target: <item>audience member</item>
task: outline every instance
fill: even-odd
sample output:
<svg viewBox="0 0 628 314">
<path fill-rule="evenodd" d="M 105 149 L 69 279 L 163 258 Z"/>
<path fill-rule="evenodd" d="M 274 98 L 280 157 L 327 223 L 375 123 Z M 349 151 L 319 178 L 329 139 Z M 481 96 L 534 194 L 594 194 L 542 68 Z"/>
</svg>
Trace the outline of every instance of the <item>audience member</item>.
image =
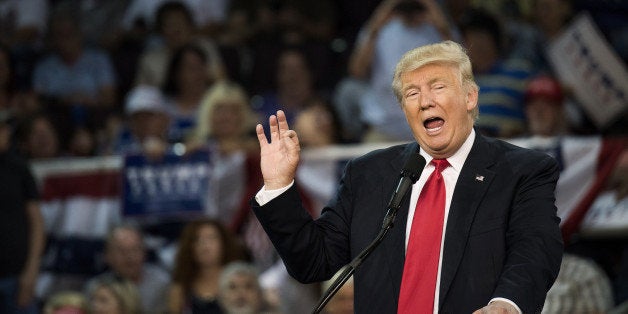
<svg viewBox="0 0 628 314">
<path fill-rule="evenodd" d="M 219 280 L 218 301 L 222 308 L 225 314 L 257 314 L 274 312 L 269 309 L 264 299 L 264 296 L 259 282 L 257 269 L 253 265 L 243 262 L 233 262 L 225 266 L 220 276 Z"/>
<path fill-rule="evenodd" d="M 530 148 L 540 150 L 545 152 L 557 159 L 562 170 L 564 163 L 562 137 L 572 134 L 565 116 L 564 103 L 564 96 L 562 88 L 556 79 L 547 75 L 541 75 L 532 79 L 527 85 L 525 93 L 525 114 L 527 131 L 523 136 L 530 137 L 531 143 Z"/>
<path fill-rule="evenodd" d="M 397 140 L 408 140 L 413 139 L 410 129 L 399 121 L 403 121 L 403 113 L 396 103 L 390 84 L 396 62 L 406 51 L 419 46 L 457 37 L 454 26 L 450 24 L 445 14 L 435 0 L 386 0 L 381 2 L 359 34 L 356 45 L 350 57 L 348 67 L 350 77 L 339 84 L 335 101 L 343 124 L 356 140 L 362 139 L 365 132 L 364 124 L 370 128 L 366 141 Z"/>
<path fill-rule="evenodd" d="M 257 144 L 253 136 L 254 124 L 257 119 L 249 104 L 249 99 L 242 87 L 235 83 L 227 82 L 219 82 L 212 86 L 204 96 L 198 111 L 196 126 L 193 133 L 192 141 L 198 143 L 205 143 L 210 140 L 220 154 L 228 155 L 234 152 L 256 150 Z"/>
<path fill-rule="evenodd" d="M 34 296 L 35 285 L 38 278 L 40 265 L 45 242 L 44 225 L 38 201 L 39 197 L 35 181 L 27 163 L 9 151 L 10 145 L 11 128 L 8 122 L 9 116 L 6 111 L 0 111 L 0 202 L 2 206 L 0 222 L 0 273 L 0 313 L 36 313 L 36 304 Z"/>
<path fill-rule="evenodd" d="M 289 122 L 290 123 L 294 122 L 294 118 L 310 99 L 315 96 L 317 92 L 315 88 L 311 65 L 304 52 L 296 48 L 287 48 L 279 54 L 276 72 L 276 85 L 274 90 L 266 91 L 261 98 L 254 98 L 252 105 L 253 108 L 260 117 L 265 117 L 279 109 L 284 111 Z M 264 119 L 259 119 L 268 130 L 267 121 L 263 122 Z"/>
<path fill-rule="evenodd" d="M 255 23 L 253 27 L 255 32 L 251 39 L 251 46 L 254 53 L 250 91 L 254 94 L 259 94 L 275 88 L 273 80 L 267 78 L 277 73 L 277 63 L 284 50 L 291 47 L 298 47 L 306 57 L 311 64 L 309 70 L 316 79 L 313 84 L 322 89 L 332 89 L 336 82 L 341 67 L 336 67 L 336 53 L 333 49 L 332 39 L 335 33 L 333 29 L 336 22 L 333 17 L 337 16 L 334 3 L 329 0 L 311 1 L 271 1 L 259 1 L 254 9 Z"/>
<path fill-rule="evenodd" d="M 256 155 L 257 144 L 252 132 L 256 118 L 249 105 L 249 100 L 244 90 L 238 84 L 226 82 L 219 82 L 210 88 L 202 101 L 197 118 L 196 126 L 193 132 L 193 136 L 187 146 L 190 150 L 194 150 L 198 147 L 209 147 L 211 154 L 212 170 L 208 205 L 206 214 L 219 220 L 226 225 L 232 225 L 239 209 L 243 206 L 248 195 L 247 190 L 252 190 L 254 185 L 258 185 L 260 180 L 256 180 L 257 174 L 250 173 L 248 165 L 253 163 L 257 164 L 259 160 Z"/>
<path fill-rule="evenodd" d="M 548 137 L 565 135 L 569 133 L 569 128 L 565 114 L 563 103 L 564 97 L 560 83 L 555 79 L 549 76 L 543 75 L 535 78 L 530 81 L 525 91 L 525 113 L 527 124 L 528 134 L 534 136 L 539 136 Z"/>
<path fill-rule="evenodd" d="M 474 9 L 466 12 L 459 24 L 464 39 L 464 43 L 472 63 L 475 79 L 481 91 L 479 95 L 478 104 L 480 113 L 476 126 L 480 132 L 486 135 L 505 138 L 519 136 L 525 132 L 525 119 L 523 109 L 525 85 L 532 74 L 532 68 L 529 63 L 522 59 L 513 58 L 507 59 L 504 50 L 504 39 L 500 24 L 495 17 L 485 11 Z"/>
<path fill-rule="evenodd" d="M 73 132 L 78 129 L 85 128 L 91 131 L 102 127 L 103 115 L 109 113 L 116 102 L 116 83 L 114 70 L 110 60 L 104 51 L 94 48 L 86 48 L 83 42 L 78 17 L 71 12 L 59 11 L 54 14 L 50 21 L 50 39 L 52 51 L 37 63 L 33 76 L 33 88 L 39 94 L 49 100 L 45 105 L 45 109 L 51 117 L 60 134 L 62 140 L 61 147 L 66 148 Z"/>
<path fill-rule="evenodd" d="M 137 288 L 141 302 L 141 308 L 147 312 L 159 312 L 165 310 L 165 307 L 167 291 L 170 280 L 168 273 L 164 270 L 157 266 L 146 262 L 146 250 L 141 231 L 137 228 L 129 224 L 123 224 L 112 228 L 106 238 L 104 257 L 106 263 L 111 269 L 107 272 L 99 275 L 89 281 L 86 285 L 86 291 L 95 291 L 99 282 L 108 281 L 127 280 L 133 284 Z"/>
<path fill-rule="evenodd" d="M 322 98 L 312 98 L 306 104 L 296 117 L 294 124 L 295 129 L 300 135 L 300 142 L 303 148 L 319 148 L 335 144 L 343 143 L 342 129 L 337 115 L 335 109 L 332 105 Z"/>
<path fill-rule="evenodd" d="M 222 313 L 217 299 L 219 287 L 219 278 L 224 266 L 233 261 L 241 258 L 242 253 L 234 238 L 222 224 L 216 220 L 208 219 L 203 219 L 190 222 L 184 228 L 179 239 L 168 300 L 168 313 Z"/>
<path fill-rule="evenodd" d="M 170 122 L 170 112 L 166 105 L 161 92 L 158 88 L 146 85 L 139 85 L 134 88 L 128 93 L 125 103 L 125 113 L 126 117 L 125 122 L 118 132 L 117 138 L 113 146 L 113 151 L 120 154 L 145 152 L 151 155 L 153 151 L 161 152 L 165 151 L 168 140 L 168 133 Z"/>
<path fill-rule="evenodd" d="M 81 23 L 80 27 L 84 36 L 84 42 L 89 46 L 99 47 L 108 52 L 115 70 L 118 95 L 126 95 L 134 83 L 135 75 L 138 66 L 139 58 L 145 47 L 149 33 L 147 25 L 138 22 L 127 28 L 122 27 L 122 19 L 130 4 L 128 0 L 92 0 L 88 1 L 78 0 L 54 0 L 55 11 L 59 9 L 68 10 L 81 17 Z"/>
<path fill-rule="evenodd" d="M 189 136 L 196 123 L 196 119 L 201 102 L 207 90 L 214 82 L 205 70 L 209 61 L 207 56 L 203 50 L 197 46 L 193 45 L 184 45 L 175 52 L 169 64 L 167 72 L 166 80 L 162 88 L 166 101 L 167 106 L 171 109 L 172 122 L 170 129 L 169 140 L 172 142 L 182 142 Z"/>
<path fill-rule="evenodd" d="M 16 144 L 17 150 L 21 155 L 30 160 L 45 159 L 59 157 L 61 156 L 61 150 L 59 146 L 59 138 L 56 126 L 47 115 L 40 113 L 36 113 L 17 122 L 15 134 Z"/>
<path fill-rule="evenodd" d="M 89 314 L 122 314 L 147 313 L 160 313 L 160 310 L 156 308 L 150 308 L 142 310 L 141 303 L 141 296 L 136 286 L 130 281 L 126 279 L 107 277 L 101 277 L 94 281 L 87 292 L 89 305 Z"/>
<path fill-rule="evenodd" d="M 167 78 L 167 68 L 173 54 L 180 48 L 186 45 L 193 44 L 198 46 L 204 51 L 206 66 L 203 70 L 206 70 L 208 77 L 212 80 L 217 80 L 223 78 L 224 74 L 223 65 L 218 51 L 214 43 L 205 37 L 201 37 L 197 36 L 197 28 L 190 11 L 185 3 L 174 1 L 168 1 L 160 4 L 156 13 L 156 17 L 155 28 L 163 40 L 163 45 L 159 45 L 144 52 L 140 58 L 138 70 L 135 81 L 136 85 L 143 84 L 158 86 L 162 86 Z"/>
<path fill-rule="evenodd" d="M 304 152 L 309 151 L 314 151 L 327 148 L 333 145 L 341 144 L 342 142 L 340 122 L 333 106 L 321 98 L 314 98 L 308 102 L 305 108 L 297 115 L 294 125 L 294 129 L 300 136 L 299 140 Z M 312 200 L 314 209 L 323 208 L 333 196 L 336 190 L 338 177 L 344 165 L 344 161 L 340 161 L 333 159 L 317 158 L 309 158 L 305 155 L 297 170 L 297 181 L 304 192 L 310 196 Z M 320 212 L 313 212 L 314 216 L 318 216 Z"/>
<path fill-rule="evenodd" d="M 542 313 L 553 314 L 567 313 L 580 314 L 607 313 L 614 305 L 612 287 L 609 279 L 604 271 L 594 262 L 573 254 L 565 253 L 563 257 L 559 274 L 553 286 L 548 292 L 543 309 Z"/>
<path fill-rule="evenodd" d="M 318 283 L 310 284 L 304 284 L 298 281 L 289 274 L 282 260 L 278 260 L 275 264 L 265 270 L 260 276 L 260 283 L 265 294 L 265 298 L 269 303 L 272 308 L 278 308 L 280 313 L 306 313 L 311 311 L 315 306 L 321 294 L 320 292 L 321 288 Z"/>
<path fill-rule="evenodd" d="M 349 314 L 354 313 L 354 308 L 353 304 L 354 300 L 354 281 L 352 275 L 329 301 L 325 307 L 322 313 L 329 314 Z M 329 288 L 333 282 L 337 279 L 339 275 L 344 269 L 343 268 L 334 276 L 329 280 L 322 283 L 321 289 L 321 293 L 324 294 Z"/>
<path fill-rule="evenodd" d="M 88 301 L 84 294 L 80 292 L 67 290 L 69 291 L 60 291 L 54 293 L 48 297 L 44 304 L 42 314 L 88 314 Z"/>
</svg>

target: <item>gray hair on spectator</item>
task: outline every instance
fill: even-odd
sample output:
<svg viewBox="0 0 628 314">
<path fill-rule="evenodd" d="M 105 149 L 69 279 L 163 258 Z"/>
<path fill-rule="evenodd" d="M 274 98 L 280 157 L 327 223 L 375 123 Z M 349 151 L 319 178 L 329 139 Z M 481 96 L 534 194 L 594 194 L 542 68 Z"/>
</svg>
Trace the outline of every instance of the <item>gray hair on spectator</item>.
<svg viewBox="0 0 628 314">
<path fill-rule="evenodd" d="M 252 264 L 241 261 L 235 261 L 225 266 L 221 273 L 219 280 L 219 289 L 225 289 L 228 284 L 229 279 L 234 275 L 238 274 L 242 274 L 247 275 L 253 277 L 257 279 L 259 276 L 259 272 L 257 268 Z M 256 279 L 257 289 L 261 291 L 261 287 Z"/>
<path fill-rule="evenodd" d="M 128 221 L 125 221 L 118 223 L 111 226 L 110 227 L 105 238 L 105 246 L 109 246 L 113 242 L 115 234 L 118 230 L 128 230 L 137 233 L 142 240 L 143 240 L 143 233 L 141 229 L 138 224 Z"/>
</svg>

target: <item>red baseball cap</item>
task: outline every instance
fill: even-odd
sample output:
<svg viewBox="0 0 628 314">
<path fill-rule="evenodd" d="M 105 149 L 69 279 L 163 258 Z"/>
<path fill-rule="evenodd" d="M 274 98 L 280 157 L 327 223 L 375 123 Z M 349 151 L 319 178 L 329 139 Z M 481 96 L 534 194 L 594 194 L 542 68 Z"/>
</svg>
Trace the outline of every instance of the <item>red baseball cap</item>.
<svg viewBox="0 0 628 314">
<path fill-rule="evenodd" d="M 564 97 L 562 88 L 559 82 L 555 79 L 549 76 L 545 75 L 541 75 L 532 79 L 532 80 L 528 82 L 527 87 L 525 93 L 525 102 L 529 101 L 535 98 L 545 98 L 555 102 L 561 105 Z"/>
</svg>

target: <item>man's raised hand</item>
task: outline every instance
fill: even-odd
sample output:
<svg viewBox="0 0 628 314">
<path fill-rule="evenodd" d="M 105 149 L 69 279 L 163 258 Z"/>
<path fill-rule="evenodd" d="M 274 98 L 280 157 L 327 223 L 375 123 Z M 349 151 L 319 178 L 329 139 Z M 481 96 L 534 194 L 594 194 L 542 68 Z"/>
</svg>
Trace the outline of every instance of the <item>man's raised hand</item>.
<svg viewBox="0 0 628 314">
<path fill-rule="evenodd" d="M 287 186 L 294 180 L 299 159 L 300 153 L 300 147 L 298 137 L 294 130 L 290 130 L 284 112 L 279 110 L 276 115 L 269 116 L 270 134 L 270 143 L 267 139 L 262 126 L 259 123 L 255 128 L 260 146 L 261 168 L 265 186 L 267 190 L 279 189 Z"/>
</svg>

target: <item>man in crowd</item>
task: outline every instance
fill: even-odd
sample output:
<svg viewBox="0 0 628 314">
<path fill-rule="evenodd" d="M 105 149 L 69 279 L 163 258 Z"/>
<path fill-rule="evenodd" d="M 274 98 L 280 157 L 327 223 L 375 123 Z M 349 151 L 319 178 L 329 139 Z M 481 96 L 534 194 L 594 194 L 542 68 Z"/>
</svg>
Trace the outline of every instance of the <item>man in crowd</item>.
<svg viewBox="0 0 628 314">
<path fill-rule="evenodd" d="M 113 227 L 107 236 L 105 246 L 105 261 L 111 270 L 89 281 L 86 287 L 86 291 L 90 291 L 90 286 L 104 277 L 108 277 L 128 280 L 136 284 L 140 295 L 143 311 L 147 313 L 158 312 L 164 312 L 167 293 L 167 289 L 170 282 L 170 277 L 166 271 L 156 266 L 146 262 L 146 250 L 141 231 L 132 225 L 121 225 Z"/>
<path fill-rule="evenodd" d="M 6 111 L 0 111 L 0 205 L 0 272 L 0 313 L 35 313 L 34 290 L 37 279 L 45 241 L 44 224 L 38 201 L 39 197 L 35 181 L 27 163 L 10 152 L 11 125 L 9 123 L 10 114 Z"/>
</svg>

